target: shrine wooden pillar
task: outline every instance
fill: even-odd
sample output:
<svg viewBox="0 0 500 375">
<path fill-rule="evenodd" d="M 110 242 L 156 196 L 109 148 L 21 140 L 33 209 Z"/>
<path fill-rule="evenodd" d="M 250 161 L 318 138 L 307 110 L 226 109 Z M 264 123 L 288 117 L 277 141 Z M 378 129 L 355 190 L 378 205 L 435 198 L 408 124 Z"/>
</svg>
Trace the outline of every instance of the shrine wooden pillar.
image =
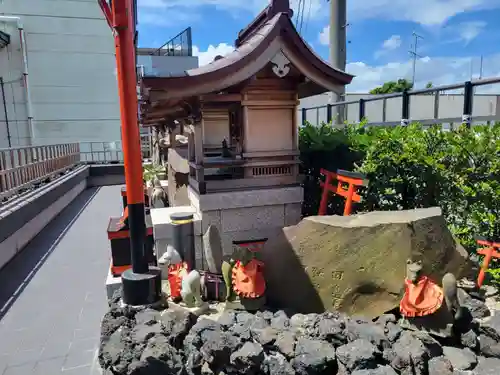
<svg viewBox="0 0 500 375">
<path fill-rule="evenodd" d="M 206 194 L 206 186 L 204 174 L 204 169 L 203 162 L 204 158 L 203 141 L 203 118 L 195 120 L 192 129 L 194 147 L 194 151 L 195 173 L 195 178 L 198 184 L 198 189 L 200 194 Z"/>
</svg>

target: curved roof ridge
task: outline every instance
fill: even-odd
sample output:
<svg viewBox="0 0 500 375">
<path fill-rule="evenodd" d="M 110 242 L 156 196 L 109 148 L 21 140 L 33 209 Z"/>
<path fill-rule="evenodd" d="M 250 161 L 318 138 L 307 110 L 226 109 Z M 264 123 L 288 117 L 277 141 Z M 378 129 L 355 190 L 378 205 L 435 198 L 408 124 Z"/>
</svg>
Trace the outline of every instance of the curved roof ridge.
<svg viewBox="0 0 500 375">
<path fill-rule="evenodd" d="M 254 34 L 243 43 L 221 59 L 217 59 L 206 65 L 186 71 L 186 75 L 193 76 L 210 73 L 210 72 L 218 70 L 227 66 L 238 60 L 241 60 L 254 51 L 256 45 L 257 45 L 270 34 L 283 17 L 283 13 L 280 13 L 275 15 L 272 19 L 268 20 Z"/>
<path fill-rule="evenodd" d="M 162 95 L 158 94 L 162 99 L 202 95 L 211 92 L 219 91 L 244 81 L 257 73 L 257 69 L 262 69 L 265 62 L 271 61 L 273 53 L 277 53 L 281 48 L 292 64 L 305 76 L 316 85 L 315 89 L 304 89 L 303 96 L 311 96 L 313 92 L 336 91 L 335 87 L 351 83 L 353 76 L 343 71 L 334 68 L 319 56 L 305 40 L 300 36 L 287 13 L 279 12 L 270 19 L 266 21 L 249 37 L 231 53 L 204 66 L 186 71 L 184 75 L 165 77 L 143 77 L 141 85 L 145 90 L 162 91 Z M 303 87 L 310 87 L 310 83 Z"/>
<path fill-rule="evenodd" d="M 258 30 L 262 27 L 263 23 L 271 19 L 279 13 L 283 13 L 287 15 L 290 19 L 293 17 L 293 11 L 290 7 L 289 0 L 271 0 L 268 6 L 261 11 L 249 24 L 238 33 L 238 37 L 235 42 L 235 46 L 237 47 L 245 42 Z"/>
</svg>

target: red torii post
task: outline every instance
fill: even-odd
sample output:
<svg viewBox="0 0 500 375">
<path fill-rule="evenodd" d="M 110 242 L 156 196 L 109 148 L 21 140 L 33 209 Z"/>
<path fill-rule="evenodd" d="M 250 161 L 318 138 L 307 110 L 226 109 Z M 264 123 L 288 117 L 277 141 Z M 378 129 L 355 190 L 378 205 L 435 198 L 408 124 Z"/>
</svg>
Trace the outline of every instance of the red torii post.
<svg viewBox="0 0 500 375">
<path fill-rule="evenodd" d="M 132 268 L 122 273 L 122 299 L 124 303 L 131 305 L 146 305 L 158 302 L 161 297 L 161 272 L 159 268 L 149 266 L 145 246 L 146 232 L 142 161 L 138 113 L 135 37 L 135 9 L 133 0 L 97 0 L 97 1 L 114 36 L 116 57 L 118 90 L 119 96 L 122 140 L 127 200 L 127 215 L 130 234 L 131 260 Z"/>
<path fill-rule="evenodd" d="M 488 271 L 489 264 L 493 258 L 500 259 L 500 252 L 495 250 L 500 248 L 500 242 L 495 242 L 482 238 L 477 238 L 477 244 L 485 247 L 478 249 L 477 253 L 484 256 L 484 258 L 482 266 L 478 276 L 477 283 L 478 287 L 481 287 L 484 281 L 485 276 L 487 269 Z"/>
<path fill-rule="evenodd" d="M 320 186 L 323 187 L 323 191 L 319 209 L 318 215 L 326 215 L 328 203 L 328 193 L 331 192 L 346 198 L 343 215 L 346 216 L 350 215 L 352 210 L 352 202 L 361 202 L 361 197 L 357 192 L 358 186 L 367 186 L 368 182 L 365 176 L 360 173 L 347 171 L 338 169 L 336 173 L 324 169 L 320 169 L 320 173 L 325 176 L 325 181 L 320 181 Z M 344 189 L 342 184 L 347 184 L 348 188 Z M 333 184 L 334 179 L 338 181 L 337 185 Z"/>
</svg>

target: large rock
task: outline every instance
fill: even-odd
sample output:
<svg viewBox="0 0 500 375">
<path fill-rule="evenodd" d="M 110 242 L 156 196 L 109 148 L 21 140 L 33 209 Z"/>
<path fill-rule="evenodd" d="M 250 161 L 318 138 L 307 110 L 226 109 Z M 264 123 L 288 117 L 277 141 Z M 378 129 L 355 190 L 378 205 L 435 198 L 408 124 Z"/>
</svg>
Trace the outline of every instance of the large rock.
<svg viewBox="0 0 500 375">
<path fill-rule="evenodd" d="M 407 259 L 422 260 L 424 272 L 438 282 L 446 272 L 452 272 L 458 277 L 469 277 L 474 275 L 474 267 L 463 247 L 456 242 L 449 231 L 439 208 L 430 208 L 393 212 L 378 212 L 349 216 L 318 216 L 305 218 L 295 226 L 285 228 L 279 237 L 269 239 L 262 252 L 266 274 L 268 303 L 277 307 L 286 308 L 305 313 L 338 310 L 347 313 L 373 318 L 397 307 L 403 293 Z"/>
</svg>

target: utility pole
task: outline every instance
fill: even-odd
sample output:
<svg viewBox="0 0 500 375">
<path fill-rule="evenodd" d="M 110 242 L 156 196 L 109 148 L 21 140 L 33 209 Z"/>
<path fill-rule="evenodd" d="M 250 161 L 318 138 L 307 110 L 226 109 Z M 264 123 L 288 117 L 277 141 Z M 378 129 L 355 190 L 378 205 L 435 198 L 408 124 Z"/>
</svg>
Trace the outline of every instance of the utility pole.
<svg viewBox="0 0 500 375">
<path fill-rule="evenodd" d="M 332 66 L 338 70 L 345 71 L 346 67 L 346 30 L 348 25 L 347 22 L 347 0 L 329 0 L 330 4 L 330 30 L 329 34 L 330 54 L 330 61 Z M 334 106 L 335 110 L 333 114 L 336 118 L 337 124 L 344 124 L 344 108 L 340 106 Z M 345 89 L 343 85 L 339 93 L 332 92 L 331 103 L 340 102 L 345 100 Z"/>
<path fill-rule="evenodd" d="M 423 56 L 420 56 L 417 52 L 418 45 L 418 41 L 419 39 L 423 39 L 423 37 L 419 35 L 415 32 L 413 32 L 412 35 L 414 38 L 414 42 L 412 46 L 412 50 L 409 51 L 409 53 L 412 57 L 413 61 L 412 72 L 412 87 L 413 87 L 415 83 L 416 67 L 416 62 L 417 58 L 421 58 Z"/>
</svg>

